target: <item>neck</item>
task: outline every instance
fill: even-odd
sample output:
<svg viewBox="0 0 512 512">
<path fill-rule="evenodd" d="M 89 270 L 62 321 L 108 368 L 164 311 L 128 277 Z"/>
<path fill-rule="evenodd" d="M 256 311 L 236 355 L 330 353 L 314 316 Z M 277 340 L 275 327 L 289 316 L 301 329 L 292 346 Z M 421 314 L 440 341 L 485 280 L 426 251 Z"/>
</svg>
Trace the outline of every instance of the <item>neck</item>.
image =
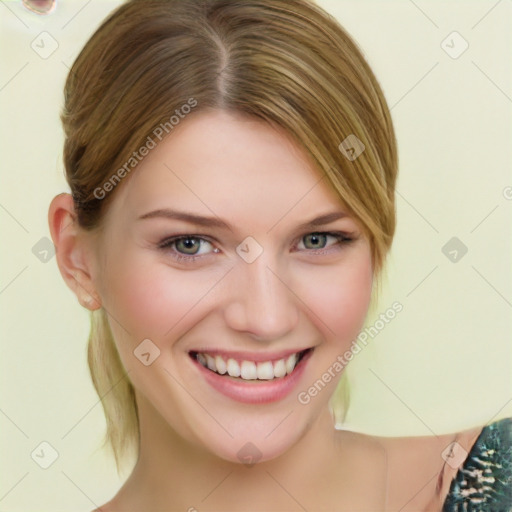
<svg viewBox="0 0 512 512">
<path fill-rule="evenodd" d="M 303 437 L 283 454 L 273 459 L 250 466 L 227 461 L 184 439 L 174 431 L 143 397 L 138 396 L 140 426 L 140 446 L 139 457 L 129 478 L 113 502 L 121 510 L 128 512 L 132 510 L 160 510 L 164 505 L 166 509 L 190 511 L 207 510 L 241 511 L 246 510 L 297 510 L 305 506 L 300 501 L 309 501 L 308 491 L 314 503 L 319 488 L 325 489 L 330 480 L 340 486 L 340 472 L 344 473 L 343 482 L 348 483 L 347 473 L 343 471 L 343 433 L 335 430 L 330 413 L 327 409 L 315 421 Z"/>
</svg>

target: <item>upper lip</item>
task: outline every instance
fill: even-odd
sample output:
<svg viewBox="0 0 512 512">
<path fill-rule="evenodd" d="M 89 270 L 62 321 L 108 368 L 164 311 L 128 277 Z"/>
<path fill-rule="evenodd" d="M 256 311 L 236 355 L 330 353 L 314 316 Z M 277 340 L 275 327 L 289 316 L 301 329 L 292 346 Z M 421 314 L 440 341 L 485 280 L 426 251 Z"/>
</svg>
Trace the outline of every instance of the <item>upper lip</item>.
<svg viewBox="0 0 512 512">
<path fill-rule="evenodd" d="M 272 361 L 276 361 L 281 359 L 285 359 L 291 355 L 297 353 L 314 348 L 312 347 L 304 347 L 306 348 L 290 349 L 269 353 L 271 352 L 259 352 L 237 351 L 232 351 L 216 349 L 209 349 L 207 348 L 188 351 L 193 355 L 200 353 L 211 355 L 213 357 L 217 355 L 221 356 L 224 360 L 231 359 L 239 361 L 252 361 L 257 362 Z"/>
</svg>

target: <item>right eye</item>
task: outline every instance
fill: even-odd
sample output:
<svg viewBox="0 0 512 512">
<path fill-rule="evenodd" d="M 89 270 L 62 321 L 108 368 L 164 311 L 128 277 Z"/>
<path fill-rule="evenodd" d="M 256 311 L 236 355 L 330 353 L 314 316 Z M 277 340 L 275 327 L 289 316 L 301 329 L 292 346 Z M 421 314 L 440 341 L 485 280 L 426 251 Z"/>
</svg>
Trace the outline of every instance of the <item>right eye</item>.
<svg viewBox="0 0 512 512">
<path fill-rule="evenodd" d="M 192 235 L 181 235 L 164 239 L 158 245 L 159 248 L 168 253 L 176 260 L 183 263 L 191 263 L 204 256 L 205 253 L 200 254 L 199 251 L 203 245 L 208 244 L 213 245 L 210 241 L 203 237 Z M 210 252 L 219 253 L 218 248 Z"/>
</svg>

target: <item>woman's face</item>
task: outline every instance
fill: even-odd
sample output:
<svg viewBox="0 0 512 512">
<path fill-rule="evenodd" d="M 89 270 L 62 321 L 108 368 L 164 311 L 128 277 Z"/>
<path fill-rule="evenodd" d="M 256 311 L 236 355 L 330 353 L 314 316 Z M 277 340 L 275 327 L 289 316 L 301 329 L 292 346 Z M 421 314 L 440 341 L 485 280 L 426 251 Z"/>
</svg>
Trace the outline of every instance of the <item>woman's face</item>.
<svg viewBox="0 0 512 512">
<path fill-rule="evenodd" d="M 349 348 L 362 326 L 369 304 L 372 286 L 372 267 L 369 243 L 340 200 L 287 135 L 258 120 L 239 117 L 221 111 L 199 112 L 180 123 L 169 137 L 152 149 L 115 193 L 94 251 L 94 284 L 108 315 L 117 348 L 138 396 L 142 426 L 161 422 L 194 445 L 227 460 L 241 462 L 246 450 L 256 450 L 261 461 L 277 457 L 299 440 L 325 410 L 341 373 L 332 371 L 335 360 Z M 300 398 L 330 368 L 335 377 L 306 404 Z M 314 223 L 314 219 L 332 214 L 328 222 Z"/>
</svg>

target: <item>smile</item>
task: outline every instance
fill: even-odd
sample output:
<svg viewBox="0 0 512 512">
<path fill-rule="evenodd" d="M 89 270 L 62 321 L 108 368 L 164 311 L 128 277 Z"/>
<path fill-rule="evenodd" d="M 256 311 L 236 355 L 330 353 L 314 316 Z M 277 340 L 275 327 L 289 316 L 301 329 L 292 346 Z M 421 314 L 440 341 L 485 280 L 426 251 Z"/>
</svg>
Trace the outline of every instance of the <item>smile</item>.
<svg viewBox="0 0 512 512">
<path fill-rule="evenodd" d="M 193 353 L 200 364 L 204 367 L 220 375 L 224 375 L 247 380 L 271 380 L 284 377 L 292 373 L 296 366 L 309 349 L 307 349 L 292 354 L 287 357 L 273 361 L 271 360 L 259 362 L 248 360 L 237 361 L 237 359 L 219 355 L 212 355 L 202 352 Z"/>
<path fill-rule="evenodd" d="M 298 386 L 307 364 L 312 355 L 314 347 L 294 352 L 289 351 L 273 355 L 238 353 L 219 351 L 190 351 L 189 356 L 196 370 L 210 388 L 235 401 L 253 404 L 262 404 L 279 401 L 291 394 Z"/>
</svg>

